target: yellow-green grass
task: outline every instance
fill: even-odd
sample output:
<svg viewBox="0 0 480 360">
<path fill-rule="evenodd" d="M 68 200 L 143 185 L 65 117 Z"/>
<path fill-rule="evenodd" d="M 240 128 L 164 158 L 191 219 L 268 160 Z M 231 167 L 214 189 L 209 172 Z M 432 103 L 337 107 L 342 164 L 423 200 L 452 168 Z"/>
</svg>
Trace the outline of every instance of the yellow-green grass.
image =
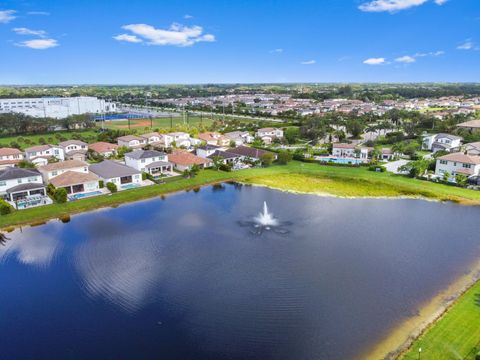
<svg viewBox="0 0 480 360">
<path fill-rule="evenodd" d="M 38 142 L 42 138 L 48 143 L 54 144 L 58 144 L 60 141 L 58 137 L 61 137 L 67 139 L 71 139 L 75 135 L 80 135 L 85 138 L 90 138 L 94 141 L 96 141 L 97 134 L 96 130 L 81 130 L 79 131 L 62 131 L 44 134 L 26 135 L 10 136 L 4 137 L 0 137 L 0 147 L 9 147 L 12 142 L 18 143 L 22 149 L 28 148 L 28 147 L 41 144 Z M 28 139 L 29 141 L 28 143 L 19 141 L 18 142 L 19 138 Z"/>
<path fill-rule="evenodd" d="M 474 359 L 476 352 L 480 350 L 480 282 L 478 282 L 456 301 L 456 303 L 445 313 L 443 317 L 426 330 L 420 338 L 415 341 L 409 351 L 403 356 L 403 360 L 409 360 L 418 359 L 419 354 L 417 349 L 422 348 L 421 359 L 425 360 L 437 360 Z"/>
<path fill-rule="evenodd" d="M 480 205 L 480 192 L 461 188 L 408 178 L 388 173 L 379 173 L 371 172 L 364 168 L 355 168 L 328 166 L 293 161 L 287 165 L 278 165 L 265 168 L 259 168 L 228 172 L 209 170 L 201 171 L 196 177 L 191 179 L 177 178 L 162 184 L 124 191 L 111 195 L 99 196 L 75 201 L 64 204 L 54 204 L 41 207 L 18 211 L 8 215 L 0 216 L 0 228 L 5 228 L 11 226 L 40 222 L 70 214 L 91 210 L 98 208 L 115 206 L 125 203 L 153 197 L 172 192 L 195 188 L 203 185 L 233 180 L 252 184 L 256 184 L 284 190 L 308 193 L 315 193 L 346 197 L 417 197 L 445 201 L 451 201 L 471 205 Z"/>
</svg>

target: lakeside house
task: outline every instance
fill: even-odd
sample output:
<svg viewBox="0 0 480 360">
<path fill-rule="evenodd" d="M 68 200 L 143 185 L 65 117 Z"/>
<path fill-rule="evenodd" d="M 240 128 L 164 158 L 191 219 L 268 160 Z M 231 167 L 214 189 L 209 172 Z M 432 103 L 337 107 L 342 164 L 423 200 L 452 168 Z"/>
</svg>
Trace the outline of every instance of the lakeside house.
<svg viewBox="0 0 480 360">
<path fill-rule="evenodd" d="M 235 143 L 235 146 L 239 146 L 245 144 L 251 143 L 254 141 L 254 137 L 248 132 L 246 131 L 235 131 L 233 132 L 225 133 L 225 136 Z"/>
<path fill-rule="evenodd" d="M 137 150 L 125 154 L 125 161 L 126 165 L 139 171 L 148 173 L 152 175 L 158 175 L 173 171 L 173 166 L 168 160 L 168 156 L 166 153 L 154 150 Z"/>
<path fill-rule="evenodd" d="M 84 161 L 86 160 L 86 156 L 88 149 L 88 144 L 82 141 L 78 140 L 69 140 L 58 143 L 60 147 L 63 148 L 64 154 L 64 158 L 67 160 L 79 160 Z"/>
<path fill-rule="evenodd" d="M 127 136 L 122 136 L 117 138 L 117 144 L 120 146 L 125 146 L 129 148 L 141 148 L 146 145 L 147 145 L 147 140 L 144 138 L 139 136 L 131 135 L 125 135 Z"/>
<path fill-rule="evenodd" d="M 88 173 L 88 166 L 89 166 L 86 162 L 78 160 L 68 160 L 64 161 L 51 163 L 38 167 L 39 172 L 41 173 L 44 181 L 48 182 L 52 179 L 66 172 L 71 171 L 81 173 Z"/>
<path fill-rule="evenodd" d="M 229 152 L 238 155 L 241 159 L 242 160 L 259 161 L 263 155 L 264 155 L 268 153 L 273 154 L 275 159 L 277 158 L 277 154 L 275 153 L 260 149 L 244 146 L 238 146 L 236 147 L 227 151 Z"/>
<path fill-rule="evenodd" d="M 463 138 L 458 136 L 442 133 L 437 134 L 423 136 L 422 145 L 422 150 L 426 150 L 434 152 L 441 151 L 456 152 L 460 149 L 462 142 Z"/>
<path fill-rule="evenodd" d="M 24 155 L 23 152 L 18 149 L 14 148 L 0 148 L 0 169 L 2 169 L 6 167 L 14 166 L 24 159 Z"/>
<path fill-rule="evenodd" d="M 475 142 L 473 143 L 469 143 L 465 145 L 465 152 L 467 155 L 480 156 L 480 142 Z"/>
<path fill-rule="evenodd" d="M 185 150 L 174 150 L 168 157 L 169 162 L 173 164 L 174 168 L 179 171 L 190 170 L 194 164 L 201 168 L 206 168 L 211 166 L 211 160 L 207 158 L 203 158 L 195 155 Z"/>
<path fill-rule="evenodd" d="M 260 138 L 265 144 L 270 144 L 276 139 L 281 139 L 284 137 L 284 133 L 282 129 L 267 127 L 269 128 L 264 128 L 258 129 L 256 133 L 256 137 Z"/>
<path fill-rule="evenodd" d="M 437 158 L 436 165 L 435 175 L 439 177 L 443 177 L 446 172 L 450 175 L 450 181 L 454 181 L 457 174 L 461 174 L 470 177 L 474 177 L 480 175 L 480 156 L 475 156 L 469 155 L 459 152 L 455 153 L 451 153 Z"/>
<path fill-rule="evenodd" d="M 342 143 L 334 143 L 332 146 L 332 156 L 340 158 L 358 158 L 366 161 L 369 159 L 369 155 L 373 148 L 369 147 L 358 146 L 354 144 Z"/>
<path fill-rule="evenodd" d="M 207 158 L 213 161 L 216 157 L 221 158 L 223 163 L 226 164 L 233 164 L 241 160 L 241 156 L 238 155 L 227 151 L 217 150 L 209 156 Z"/>
<path fill-rule="evenodd" d="M 199 134 L 197 137 L 208 145 L 221 146 L 229 146 L 230 142 L 229 138 L 217 132 L 206 132 Z"/>
<path fill-rule="evenodd" d="M 115 156 L 117 152 L 118 145 L 106 142 L 97 142 L 89 145 L 89 149 L 93 151 L 95 153 L 102 156 L 107 157 Z"/>
<path fill-rule="evenodd" d="M 136 187 L 140 187 L 142 184 L 142 176 L 140 171 L 123 164 L 110 160 L 104 160 L 104 161 L 90 166 L 89 170 L 98 176 L 102 180 L 106 183 L 110 182 L 116 185 L 118 190 L 122 190 Z"/>
<path fill-rule="evenodd" d="M 68 194 L 76 194 L 94 192 L 99 190 L 99 177 L 93 173 L 87 172 L 88 173 L 73 171 L 69 170 L 51 179 L 49 182 L 57 188 L 64 188 Z"/>
<path fill-rule="evenodd" d="M 46 203 L 46 191 L 44 183 L 43 184 L 41 173 L 36 169 L 25 169 L 13 167 L 8 167 L 0 171 L 0 197 L 11 202 L 28 199 L 30 200 L 37 199 L 39 203 Z"/>
<path fill-rule="evenodd" d="M 37 165 L 43 165 L 47 164 L 49 159 L 54 158 L 61 161 L 65 160 L 65 154 L 63 148 L 59 146 L 47 144 L 45 145 L 41 145 L 30 147 L 25 149 L 25 159 Z"/>
</svg>

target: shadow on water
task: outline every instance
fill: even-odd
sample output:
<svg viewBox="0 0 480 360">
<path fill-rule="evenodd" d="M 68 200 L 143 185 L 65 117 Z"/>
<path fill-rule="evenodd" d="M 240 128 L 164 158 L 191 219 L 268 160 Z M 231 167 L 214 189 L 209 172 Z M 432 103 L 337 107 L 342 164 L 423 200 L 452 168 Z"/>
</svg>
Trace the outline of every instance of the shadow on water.
<svg viewBox="0 0 480 360">
<path fill-rule="evenodd" d="M 0 234 L 0 245 L 5 246 L 7 241 L 11 239 L 9 238 L 5 235 L 6 234 L 1 233 Z"/>
</svg>

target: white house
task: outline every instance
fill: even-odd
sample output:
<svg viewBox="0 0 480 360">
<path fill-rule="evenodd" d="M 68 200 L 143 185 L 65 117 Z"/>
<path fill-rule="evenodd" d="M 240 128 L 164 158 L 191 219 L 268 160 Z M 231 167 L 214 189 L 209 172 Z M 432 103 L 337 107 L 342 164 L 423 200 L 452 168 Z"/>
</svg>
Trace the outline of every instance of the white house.
<svg viewBox="0 0 480 360">
<path fill-rule="evenodd" d="M 442 150 L 450 152 L 458 151 L 461 146 L 462 138 L 454 135 L 439 133 L 440 134 L 428 135 L 424 135 L 422 143 L 422 150 L 427 150 L 435 152 Z"/>
<path fill-rule="evenodd" d="M 52 184 L 57 188 L 64 188 L 68 194 L 75 194 L 93 192 L 99 190 L 99 178 L 95 173 L 85 172 L 67 171 L 51 179 L 50 182 Z"/>
<path fill-rule="evenodd" d="M 156 175 L 173 170 L 173 165 L 168 162 L 168 154 L 154 150 L 135 150 L 135 151 L 125 154 L 125 161 L 126 165 L 139 171 L 148 173 L 152 175 Z"/>
<path fill-rule="evenodd" d="M 144 134 L 139 136 L 144 139 L 145 139 L 146 143 L 147 144 L 155 146 L 156 145 L 161 145 L 161 138 L 159 133 L 157 132 L 153 132 L 151 133 Z"/>
<path fill-rule="evenodd" d="M 44 181 L 48 182 L 52 179 L 64 173 L 69 171 L 83 173 L 88 173 L 88 163 L 78 160 L 67 160 L 65 161 L 51 163 L 41 166 L 38 169 L 42 175 Z"/>
<path fill-rule="evenodd" d="M 471 155 L 480 156 L 480 142 L 477 142 L 473 143 L 469 143 L 465 145 L 465 150 L 467 155 Z"/>
<path fill-rule="evenodd" d="M 173 132 L 171 133 L 165 134 L 171 138 L 170 146 L 167 147 L 171 146 L 172 142 L 175 142 L 176 147 L 181 147 L 190 148 L 190 147 L 201 143 L 201 141 L 200 140 L 191 138 L 189 134 L 184 132 Z"/>
<path fill-rule="evenodd" d="M 271 144 L 275 139 L 279 139 L 283 138 L 284 134 L 282 129 L 276 128 L 260 128 L 262 129 L 258 129 L 256 133 L 256 137 L 260 138 L 266 144 Z"/>
<path fill-rule="evenodd" d="M 244 144 L 252 143 L 254 141 L 254 137 L 247 132 L 248 131 L 235 131 L 233 132 L 225 133 L 225 136 L 235 143 L 236 146 L 240 146 Z"/>
<path fill-rule="evenodd" d="M 201 146 L 196 149 L 196 155 L 202 158 L 207 158 L 217 151 L 219 150 L 223 150 L 220 147 L 212 145 L 203 145 L 205 146 Z"/>
<path fill-rule="evenodd" d="M 86 160 L 86 156 L 88 149 L 88 144 L 79 140 L 75 140 L 71 139 L 73 140 L 68 140 L 63 142 L 59 142 L 59 146 L 64 149 L 65 159 L 72 160 L 79 160 L 84 161 Z"/>
<path fill-rule="evenodd" d="M 340 143 L 334 143 L 332 147 L 332 155 L 335 157 L 347 157 L 351 158 L 355 157 L 355 150 L 356 146 L 354 144 Z"/>
<path fill-rule="evenodd" d="M 129 148 L 140 148 L 146 145 L 147 145 L 147 141 L 145 138 L 133 135 L 128 135 L 117 138 L 117 142 L 119 146 L 125 146 Z"/>
<path fill-rule="evenodd" d="M 0 169 L 11 166 L 14 166 L 24 159 L 24 155 L 23 152 L 15 148 L 0 148 Z"/>
<path fill-rule="evenodd" d="M 230 143 L 230 139 L 223 135 L 217 132 L 204 132 L 197 135 L 197 138 L 209 145 L 228 146 Z"/>
<path fill-rule="evenodd" d="M 39 165 L 43 165 L 47 163 L 49 159 L 53 157 L 61 161 L 65 160 L 65 155 L 64 150 L 61 146 L 53 145 L 46 144 L 48 145 L 41 145 L 30 147 L 25 150 L 25 158 L 29 161 L 35 164 Z"/>
<path fill-rule="evenodd" d="M 89 169 L 91 172 L 95 174 L 106 184 L 110 182 L 116 185 L 118 190 L 123 190 L 142 186 L 142 176 L 140 171 L 123 164 L 110 160 L 105 160 L 99 163 L 91 165 Z"/>
<path fill-rule="evenodd" d="M 436 166 L 435 175 L 443 177 L 446 172 L 450 175 L 450 180 L 454 181 L 456 174 L 462 174 L 468 177 L 480 175 L 480 156 L 471 155 L 467 155 L 463 153 L 458 152 L 445 155 L 438 158 L 436 162 Z"/>
<path fill-rule="evenodd" d="M 30 196 L 39 195 L 43 197 L 46 195 L 45 187 L 42 180 L 42 177 L 39 171 L 35 169 L 25 169 L 12 167 L 8 167 L 0 171 L 0 197 L 9 201 L 16 201 Z"/>
</svg>

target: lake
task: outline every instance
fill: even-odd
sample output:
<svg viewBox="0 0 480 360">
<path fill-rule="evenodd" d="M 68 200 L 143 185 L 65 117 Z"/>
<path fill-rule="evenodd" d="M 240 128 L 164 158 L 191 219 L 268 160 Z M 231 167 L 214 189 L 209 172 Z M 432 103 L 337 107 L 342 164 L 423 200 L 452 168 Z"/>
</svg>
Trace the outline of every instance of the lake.
<svg viewBox="0 0 480 360">
<path fill-rule="evenodd" d="M 479 220 L 480 208 L 413 200 L 341 199 L 285 193 L 265 188 L 224 184 L 99 211 L 73 216 L 69 223 L 53 221 L 41 226 L 24 228 L 8 234 L 9 239 L 0 249 L 0 337 L 1 359 L 117 359 L 136 358 L 165 359 L 348 359 L 357 357 L 376 343 L 403 320 L 416 315 L 420 306 L 469 270 L 480 254 Z M 279 223 L 279 227 L 265 228 L 255 226 L 254 218 L 262 209 L 264 200 Z"/>
</svg>

